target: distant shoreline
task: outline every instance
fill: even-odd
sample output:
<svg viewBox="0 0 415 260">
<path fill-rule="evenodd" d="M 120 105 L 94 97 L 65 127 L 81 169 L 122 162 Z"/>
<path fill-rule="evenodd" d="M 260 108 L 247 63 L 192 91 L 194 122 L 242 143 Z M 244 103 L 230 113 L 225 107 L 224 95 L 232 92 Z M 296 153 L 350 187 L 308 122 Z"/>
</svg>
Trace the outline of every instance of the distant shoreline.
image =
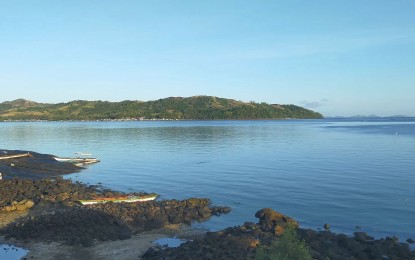
<svg viewBox="0 0 415 260">
<path fill-rule="evenodd" d="M 329 120 L 352 121 L 375 121 L 380 120 L 403 121 L 415 121 L 415 116 L 400 116 L 396 117 L 392 116 L 388 116 L 382 117 L 378 116 L 376 117 L 334 117 L 312 118 L 299 119 L 297 118 L 263 118 L 241 119 L 168 119 L 164 118 L 160 119 L 156 118 L 146 119 L 131 118 L 109 119 L 85 120 L 75 120 L 77 119 L 69 120 L 39 120 L 33 119 L 11 120 L 0 120 L 0 123 L 17 122 L 136 122 L 169 121 L 167 122 L 176 121 L 184 121 L 182 122 L 191 121 L 284 121 L 307 120 L 315 121 L 324 120 Z"/>
<path fill-rule="evenodd" d="M 88 120 L 35 120 L 31 119 L 25 120 L 6 120 L 0 121 L 1 124 L 1 122 L 5 123 L 10 122 L 137 122 L 144 121 L 142 122 L 161 121 L 216 121 L 279 121 L 302 120 L 318 120 L 329 119 L 327 118 L 304 119 L 290 118 L 267 118 L 239 119 L 163 119 L 165 118 L 161 119 L 154 118 L 152 119 L 110 119 Z"/>
</svg>

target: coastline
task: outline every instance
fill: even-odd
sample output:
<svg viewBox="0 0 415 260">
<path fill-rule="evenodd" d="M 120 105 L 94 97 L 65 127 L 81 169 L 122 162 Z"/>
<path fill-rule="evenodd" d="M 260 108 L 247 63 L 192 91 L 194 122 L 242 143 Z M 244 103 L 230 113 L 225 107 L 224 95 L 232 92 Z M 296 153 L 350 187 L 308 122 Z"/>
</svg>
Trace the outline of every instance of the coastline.
<svg viewBox="0 0 415 260">
<path fill-rule="evenodd" d="M 79 205 L 78 200 L 98 195 L 111 196 L 123 194 L 102 187 L 77 183 L 57 177 L 52 177 L 39 171 L 39 164 L 44 165 L 45 160 L 38 160 L 50 156 L 31 152 L 35 158 L 11 159 L 14 164 L 26 160 L 25 175 L 0 180 L 0 224 L 1 243 L 18 246 L 31 250 L 26 258 L 37 259 L 74 259 L 135 259 L 141 255 L 146 259 L 159 259 L 166 256 L 176 259 L 189 259 L 193 256 L 229 259 L 229 252 L 241 259 L 252 258 L 258 245 L 266 245 L 279 238 L 289 223 L 298 223 L 289 217 L 270 209 L 262 209 L 257 212 L 258 223 L 246 222 L 241 225 L 216 232 L 202 232 L 187 227 L 194 221 L 205 221 L 213 215 L 218 215 L 228 213 L 231 208 L 211 206 L 209 199 L 192 198 L 182 201 L 173 200 L 139 203 L 109 203 L 87 207 Z M 353 237 L 333 233 L 328 230 L 318 232 L 310 229 L 299 229 L 298 233 L 307 243 L 312 250 L 314 259 L 345 257 L 354 257 L 358 259 L 374 259 L 385 256 L 391 259 L 410 259 L 415 256 L 415 252 L 410 250 L 408 243 L 400 243 L 396 237 L 375 239 L 362 232 L 356 232 Z M 176 248 L 164 248 L 152 242 L 162 237 L 190 237 L 189 241 Z M 28 176 L 39 178 L 24 178 Z"/>
<path fill-rule="evenodd" d="M 4 236 L 0 236 L 0 244 L 11 245 L 28 250 L 28 253 L 23 257 L 26 259 L 40 259 L 44 260 L 67 259 L 87 259 L 91 260 L 106 259 L 136 259 L 143 255 L 149 248 L 156 247 L 159 245 L 155 242 L 159 239 L 171 237 L 181 237 L 198 236 L 202 235 L 202 231 L 192 230 L 185 226 L 177 225 L 170 225 L 157 230 L 147 231 L 133 235 L 128 239 L 124 240 L 106 241 L 99 241 L 94 246 L 88 247 L 83 247 L 66 245 L 58 242 L 40 242 L 42 241 L 25 243 L 14 239 L 6 240 Z"/>
<path fill-rule="evenodd" d="M 127 203 L 108 203 L 85 206 L 79 203 L 79 200 L 97 197 L 115 197 L 123 195 L 131 195 L 140 196 L 145 194 L 132 192 L 127 194 L 107 189 L 98 185 L 88 185 L 63 179 L 60 175 L 83 169 L 70 163 L 64 163 L 53 160 L 53 155 L 48 155 L 27 151 L 2 150 L 3 154 L 12 155 L 27 152 L 32 156 L 0 160 L 0 167 L 4 177 L 0 181 L 0 244 L 16 246 L 21 247 L 30 251 L 26 257 L 33 259 L 82 259 L 85 255 L 89 259 L 111 259 L 116 255 L 122 259 L 130 259 L 142 254 L 151 246 L 154 240 L 165 237 L 184 236 L 190 233 L 199 232 L 186 228 L 192 221 L 205 221 L 213 215 L 225 214 L 230 211 L 230 207 L 222 207 L 212 206 L 209 199 L 203 198 L 191 198 L 182 201 L 170 200 Z"/>
</svg>

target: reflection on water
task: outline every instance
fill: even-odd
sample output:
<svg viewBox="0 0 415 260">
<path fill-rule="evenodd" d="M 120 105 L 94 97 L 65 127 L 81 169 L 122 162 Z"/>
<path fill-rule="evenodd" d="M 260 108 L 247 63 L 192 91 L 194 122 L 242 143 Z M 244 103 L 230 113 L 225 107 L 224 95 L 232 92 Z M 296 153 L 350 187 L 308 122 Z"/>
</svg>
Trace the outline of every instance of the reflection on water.
<svg viewBox="0 0 415 260">
<path fill-rule="evenodd" d="M 303 226 L 315 228 L 320 227 L 325 223 L 330 223 L 332 230 L 353 233 L 356 225 L 375 236 L 396 235 L 406 238 L 415 235 L 415 175 L 415 121 L 385 121 L 300 120 L 282 121 L 179 121 L 157 122 L 60 122 L 0 123 L 1 148 L 30 150 L 62 156 L 70 156 L 79 151 L 91 152 L 102 160 L 99 164 L 92 165 L 86 170 L 66 177 L 89 183 L 101 182 L 104 186 L 125 191 L 140 191 L 155 192 L 161 195 L 161 199 L 199 197 L 210 197 L 215 204 L 232 206 L 232 211 L 229 215 L 218 217 L 198 225 L 215 230 L 241 224 L 246 221 L 255 221 L 254 212 L 264 207 L 270 207 L 296 218 Z"/>
</svg>

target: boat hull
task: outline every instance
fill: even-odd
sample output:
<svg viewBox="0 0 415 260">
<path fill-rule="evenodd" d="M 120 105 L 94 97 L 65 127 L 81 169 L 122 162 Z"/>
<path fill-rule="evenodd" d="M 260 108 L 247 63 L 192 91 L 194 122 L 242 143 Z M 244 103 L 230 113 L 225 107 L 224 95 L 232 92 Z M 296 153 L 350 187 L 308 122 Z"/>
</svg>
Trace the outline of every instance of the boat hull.
<svg viewBox="0 0 415 260">
<path fill-rule="evenodd" d="M 117 203 L 124 202 L 128 203 L 137 202 L 143 202 L 155 200 L 158 196 L 157 194 L 149 194 L 149 195 L 133 197 L 127 197 L 107 198 L 99 198 L 88 200 L 79 200 L 80 203 L 84 205 L 90 205 L 100 203 L 105 203 L 110 202 Z"/>
<path fill-rule="evenodd" d="M 77 163 L 84 164 L 88 164 L 100 162 L 99 161 L 97 158 L 68 158 L 54 157 L 55 160 L 61 162 Z"/>
</svg>

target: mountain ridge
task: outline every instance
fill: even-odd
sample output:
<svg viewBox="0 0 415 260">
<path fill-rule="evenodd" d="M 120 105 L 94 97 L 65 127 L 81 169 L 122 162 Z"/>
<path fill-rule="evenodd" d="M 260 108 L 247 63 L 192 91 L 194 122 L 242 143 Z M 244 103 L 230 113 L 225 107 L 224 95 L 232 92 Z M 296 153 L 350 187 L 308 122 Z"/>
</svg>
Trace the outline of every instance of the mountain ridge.
<svg viewBox="0 0 415 260">
<path fill-rule="evenodd" d="M 42 105 L 46 105 L 48 104 L 40 103 L 22 98 L 20 98 L 12 101 L 7 101 L 0 103 L 0 105 L 7 106 L 12 107 L 10 108 L 17 107 L 30 107 Z"/>
<path fill-rule="evenodd" d="M 87 120 L 124 119 L 128 118 L 143 119 L 164 119 L 187 120 L 208 120 L 231 119 L 285 119 L 289 118 L 298 119 L 314 119 L 323 118 L 322 114 L 294 105 L 286 105 L 249 102 L 245 102 L 212 96 L 194 96 L 190 97 L 170 97 L 149 101 L 127 100 L 118 102 L 102 101 L 75 100 L 64 103 L 49 104 L 32 101 L 24 99 L 19 99 L 0 103 L 0 120 L 47 120 L 51 121 L 68 120 Z"/>
</svg>

